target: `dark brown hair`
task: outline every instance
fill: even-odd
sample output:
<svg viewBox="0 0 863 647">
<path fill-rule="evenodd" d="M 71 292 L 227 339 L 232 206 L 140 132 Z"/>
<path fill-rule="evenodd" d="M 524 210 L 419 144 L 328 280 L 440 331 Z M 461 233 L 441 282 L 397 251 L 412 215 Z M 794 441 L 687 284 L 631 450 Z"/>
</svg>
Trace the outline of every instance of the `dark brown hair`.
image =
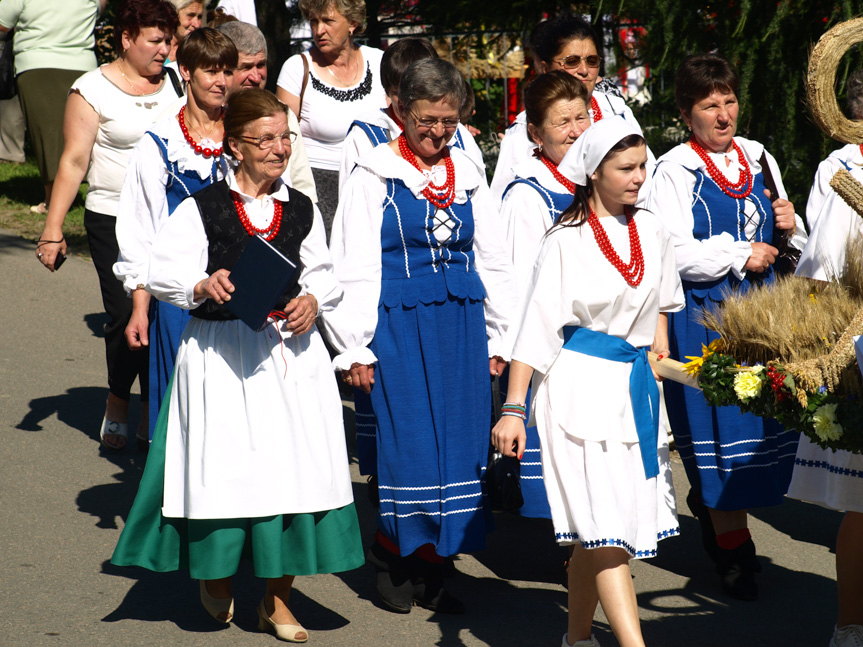
<svg viewBox="0 0 863 647">
<path fill-rule="evenodd" d="M 191 72 L 197 69 L 228 69 L 233 70 L 238 65 L 238 51 L 232 40 L 221 32 L 209 27 L 203 27 L 190 32 L 183 38 L 177 50 L 176 59 L 179 64 L 184 66 Z"/>
<path fill-rule="evenodd" d="M 738 95 L 740 81 L 737 74 L 728 61 L 718 55 L 708 54 L 704 55 L 692 55 L 685 58 L 678 68 L 675 78 L 675 99 L 679 110 L 686 115 L 690 113 L 694 104 L 707 97 L 715 91 L 728 92 Z"/>
<path fill-rule="evenodd" d="M 229 145 L 229 138 L 239 139 L 245 131 L 248 125 L 258 119 L 275 115 L 281 113 L 287 115 L 287 107 L 282 103 L 270 92 L 259 88 L 249 88 L 243 91 L 231 93 L 227 102 L 224 117 L 224 132 L 223 149 L 227 152 L 232 150 Z"/>
<path fill-rule="evenodd" d="M 577 227 L 583 225 L 587 220 L 590 210 L 588 199 L 593 191 L 592 181 L 588 176 L 586 186 L 576 185 L 573 202 L 561 213 L 554 225 Z M 630 134 L 623 138 L 613 146 L 603 158 L 597 169 L 624 150 L 646 144 L 643 136 L 636 134 Z"/>
<path fill-rule="evenodd" d="M 113 39 L 115 51 L 118 55 L 123 52 L 122 39 L 123 32 L 127 33 L 131 40 L 136 40 L 142 28 L 155 27 L 163 31 L 167 37 L 174 34 L 179 24 L 178 14 L 171 3 L 164 0 L 123 0 L 116 11 L 113 32 Z"/>
<path fill-rule="evenodd" d="M 527 122 L 538 128 L 545 122 L 549 109 L 554 102 L 561 100 L 570 101 L 578 99 L 582 100 L 587 108 L 589 100 L 585 85 L 574 77 L 562 70 L 555 70 L 535 77 L 524 90 L 524 104 Z"/>
<path fill-rule="evenodd" d="M 416 61 L 431 58 L 440 58 L 430 42 L 424 38 L 414 37 L 407 37 L 398 40 L 387 48 L 382 57 L 380 65 L 380 73 L 381 83 L 385 91 L 389 95 L 397 92 L 401 77 L 410 65 Z"/>
<path fill-rule="evenodd" d="M 530 48 L 533 55 L 549 64 L 565 46 L 574 40 L 590 40 L 601 57 L 601 51 L 598 38 L 590 23 L 580 17 L 568 12 L 562 12 L 545 22 L 541 28 L 537 26 L 531 34 Z"/>
</svg>

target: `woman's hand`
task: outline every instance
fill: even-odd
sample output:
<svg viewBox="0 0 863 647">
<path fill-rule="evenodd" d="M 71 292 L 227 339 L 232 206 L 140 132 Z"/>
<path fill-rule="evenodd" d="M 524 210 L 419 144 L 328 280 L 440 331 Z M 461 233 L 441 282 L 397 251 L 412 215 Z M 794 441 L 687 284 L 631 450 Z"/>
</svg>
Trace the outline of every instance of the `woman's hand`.
<svg viewBox="0 0 863 647">
<path fill-rule="evenodd" d="M 288 315 L 285 326 L 288 331 L 295 335 L 302 335 L 309 331 L 314 323 L 318 309 L 318 304 L 316 298 L 310 294 L 293 298 L 286 306 L 283 311 Z"/>
<path fill-rule="evenodd" d="M 193 295 L 196 302 L 202 301 L 208 298 L 212 299 L 220 305 L 231 299 L 231 295 L 235 288 L 228 278 L 230 272 L 225 269 L 219 269 L 207 278 L 195 285 Z"/>
<path fill-rule="evenodd" d="M 494 356 L 489 360 L 489 364 L 490 376 L 495 377 L 501 375 L 506 367 L 507 363 L 502 357 L 498 356 Z"/>
<path fill-rule="evenodd" d="M 132 350 L 138 350 L 149 345 L 148 331 L 149 325 L 149 311 L 150 295 L 143 289 L 136 289 L 132 294 L 133 304 L 133 308 L 129 323 L 127 325 L 124 333 L 128 347 Z"/>
<path fill-rule="evenodd" d="M 61 230 L 53 231 L 47 228 L 43 231 L 36 248 L 36 258 L 51 272 L 55 271 L 55 263 L 59 254 L 65 255 L 67 251 L 67 245 Z"/>
<path fill-rule="evenodd" d="M 793 203 L 785 199 L 780 198 L 772 202 L 775 224 L 776 228 L 784 230 L 794 230 L 796 226 L 795 211 Z M 766 188 L 764 192 L 767 197 L 770 198 L 770 193 Z"/>
<path fill-rule="evenodd" d="M 651 351 L 657 354 L 660 361 L 665 358 L 670 356 L 668 337 L 668 313 L 660 313 L 657 321 L 657 325 L 653 342 L 651 346 Z M 654 377 L 658 383 L 665 379 L 658 375 L 655 370 L 651 367 Z"/>
<path fill-rule="evenodd" d="M 368 394 L 374 383 L 374 365 L 365 365 L 357 363 L 353 363 L 349 371 L 342 371 L 342 378 L 344 382 L 354 387 L 359 389 Z"/>
<path fill-rule="evenodd" d="M 658 360 L 662 361 L 661 360 L 670 356 L 670 351 L 666 348 L 662 349 L 658 349 L 651 348 L 652 352 L 656 353 L 658 356 Z M 651 365 L 651 369 L 654 377 L 657 382 L 661 382 L 665 379 L 657 373 L 655 369 Z"/>
<path fill-rule="evenodd" d="M 774 247 L 766 243 L 756 242 L 751 243 L 752 252 L 744 267 L 745 270 L 761 273 L 767 270 L 768 267 L 774 263 L 779 251 Z"/>
<path fill-rule="evenodd" d="M 497 422 L 492 430 L 492 442 L 497 451 L 506 456 L 522 458 L 525 449 L 526 437 L 525 425 L 523 419 L 516 416 L 511 416 L 505 415 Z"/>
</svg>

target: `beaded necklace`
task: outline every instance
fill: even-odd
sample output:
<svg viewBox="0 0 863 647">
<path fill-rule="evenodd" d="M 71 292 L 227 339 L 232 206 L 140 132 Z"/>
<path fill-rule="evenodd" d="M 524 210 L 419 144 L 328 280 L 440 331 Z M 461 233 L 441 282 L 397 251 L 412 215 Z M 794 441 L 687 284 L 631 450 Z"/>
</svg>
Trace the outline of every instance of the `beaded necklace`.
<svg viewBox="0 0 863 647">
<path fill-rule="evenodd" d="M 231 191 L 233 201 L 241 222 L 246 232 L 251 236 L 258 234 L 263 235 L 267 241 L 272 241 L 279 232 L 282 216 L 282 204 L 280 200 L 273 199 L 274 213 L 273 220 L 268 228 L 256 228 L 251 222 L 247 214 L 241 197 L 237 192 Z"/>
<path fill-rule="evenodd" d="M 595 97 L 591 94 L 591 109 L 593 113 L 593 124 L 603 119 L 603 114 L 599 105 Z"/>
<path fill-rule="evenodd" d="M 192 148 L 196 154 L 199 154 L 206 158 L 212 157 L 217 158 L 221 156 L 223 151 L 223 147 L 219 147 L 215 149 L 208 148 L 204 148 L 192 138 L 186 125 L 184 115 L 186 106 L 183 106 L 179 112 L 178 119 L 180 127 L 187 142 Z"/>
<path fill-rule="evenodd" d="M 861 144 L 859 145 L 858 146 L 862 157 L 863 155 L 863 144 Z"/>
<path fill-rule="evenodd" d="M 445 209 L 453 204 L 455 197 L 455 179 L 454 166 L 447 147 L 444 147 L 444 160 L 446 171 L 446 179 L 443 185 L 436 185 L 430 182 L 422 192 L 428 201 L 439 209 Z M 421 169 L 414 153 L 409 147 L 404 132 L 398 138 L 399 150 L 403 158 L 422 173 Z"/>
<path fill-rule="evenodd" d="M 690 146 L 705 164 L 707 172 L 711 178 L 725 194 L 734 199 L 744 199 L 750 195 L 753 187 L 753 175 L 746 159 L 737 143 L 732 138 L 732 145 L 737 154 L 742 167 L 739 179 L 736 183 L 731 183 L 715 164 L 693 134 L 689 141 Z"/>
<path fill-rule="evenodd" d="M 631 287 L 637 287 L 643 279 L 645 268 L 642 250 L 634 216 L 630 208 L 625 208 L 631 253 L 631 259 L 629 264 L 624 264 L 620 257 L 612 246 L 595 212 L 591 209 L 588 219 L 588 223 L 593 231 L 597 243 L 604 255 Z"/>
<path fill-rule="evenodd" d="M 566 188 L 568 192 L 574 194 L 575 192 L 575 183 L 571 181 L 561 174 L 558 169 L 558 165 L 556 165 L 542 155 L 537 147 L 534 151 L 534 156 L 538 158 L 549 170 L 557 181 Z"/>
</svg>

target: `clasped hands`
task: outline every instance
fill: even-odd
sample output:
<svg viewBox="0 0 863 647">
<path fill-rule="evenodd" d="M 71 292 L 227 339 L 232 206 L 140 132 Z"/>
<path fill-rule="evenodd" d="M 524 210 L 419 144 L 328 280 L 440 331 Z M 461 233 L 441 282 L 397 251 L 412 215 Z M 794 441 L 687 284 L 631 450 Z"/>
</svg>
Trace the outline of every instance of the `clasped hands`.
<svg viewBox="0 0 863 647">
<path fill-rule="evenodd" d="M 370 393 L 371 388 L 374 383 L 374 366 L 357 363 L 353 363 L 350 369 L 341 371 L 342 380 L 346 383 L 361 390 L 366 393 Z M 497 376 L 501 374 L 508 363 L 499 356 L 495 356 L 489 359 L 489 371 L 492 376 Z"/>
<path fill-rule="evenodd" d="M 311 293 L 293 298 L 285 307 L 284 311 L 288 316 L 284 323 L 285 329 L 295 335 L 302 335 L 309 331 L 314 323 L 318 309 L 318 304 L 316 299 Z M 228 278 L 230 273 L 227 269 L 220 269 L 195 285 L 193 295 L 196 302 L 209 298 L 221 305 L 230 300 L 235 288 Z"/>
</svg>

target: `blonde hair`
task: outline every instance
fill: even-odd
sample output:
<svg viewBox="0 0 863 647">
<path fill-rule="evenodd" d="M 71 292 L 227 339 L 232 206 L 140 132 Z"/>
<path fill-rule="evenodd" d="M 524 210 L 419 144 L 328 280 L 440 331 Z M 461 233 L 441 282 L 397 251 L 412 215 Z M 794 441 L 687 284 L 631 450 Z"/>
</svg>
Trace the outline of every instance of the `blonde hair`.
<svg viewBox="0 0 863 647">
<path fill-rule="evenodd" d="M 320 17 L 332 9 L 344 17 L 350 22 L 358 24 L 353 34 L 358 35 L 364 33 L 366 26 L 366 9 L 365 0 L 300 0 L 299 5 L 300 10 L 304 18 L 309 21 L 312 17 Z"/>
</svg>

